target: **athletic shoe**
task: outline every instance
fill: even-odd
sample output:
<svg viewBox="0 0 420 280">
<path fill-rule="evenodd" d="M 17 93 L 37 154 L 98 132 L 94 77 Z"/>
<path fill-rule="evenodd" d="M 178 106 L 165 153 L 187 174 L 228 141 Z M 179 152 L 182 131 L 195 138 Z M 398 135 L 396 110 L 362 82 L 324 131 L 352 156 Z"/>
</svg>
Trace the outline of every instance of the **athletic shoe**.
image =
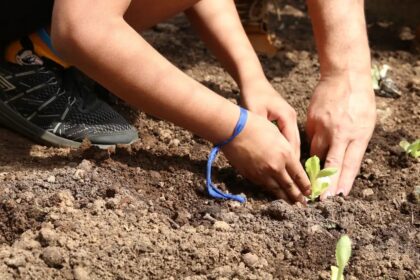
<svg viewBox="0 0 420 280">
<path fill-rule="evenodd" d="M 19 133 L 26 135 L 28 138 L 45 143 L 61 146 L 78 147 L 84 139 L 90 140 L 92 144 L 104 147 L 119 144 L 128 144 L 137 140 L 137 130 L 107 104 L 98 98 L 93 91 L 93 82 L 73 67 L 66 69 L 45 58 L 42 58 L 42 65 L 19 65 L 7 62 L 0 62 L 0 122 Z M 38 62 L 38 58 L 29 53 L 22 53 L 25 62 L 32 61 Z"/>
</svg>

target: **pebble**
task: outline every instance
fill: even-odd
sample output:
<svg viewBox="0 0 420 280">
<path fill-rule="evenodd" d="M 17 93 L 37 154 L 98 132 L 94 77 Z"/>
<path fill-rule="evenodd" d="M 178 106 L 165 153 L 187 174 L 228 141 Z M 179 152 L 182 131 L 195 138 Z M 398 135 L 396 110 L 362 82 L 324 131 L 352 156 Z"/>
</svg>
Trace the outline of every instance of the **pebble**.
<svg viewBox="0 0 420 280">
<path fill-rule="evenodd" d="M 171 144 L 176 147 L 178 147 L 180 144 L 180 140 L 175 138 L 176 139 L 172 139 L 171 142 Z"/>
<path fill-rule="evenodd" d="M 229 231 L 231 228 L 229 224 L 223 221 L 216 221 L 213 225 L 214 229 L 221 231 Z"/>
<path fill-rule="evenodd" d="M 78 180 L 79 180 L 83 179 L 86 175 L 86 171 L 82 169 L 77 169 L 74 174 L 73 177 L 73 179 Z"/>
<path fill-rule="evenodd" d="M 366 198 L 370 196 L 374 195 L 374 191 L 370 188 L 367 188 L 362 191 L 362 195 L 365 199 Z"/>
<path fill-rule="evenodd" d="M 78 169 L 85 170 L 83 171 L 90 172 L 92 170 L 93 166 L 92 162 L 88 160 L 84 159 L 83 159 L 81 163 L 78 165 Z"/>
<path fill-rule="evenodd" d="M 254 267 L 258 264 L 259 258 L 257 255 L 249 252 L 243 255 L 242 258 L 245 264 L 249 267 Z"/>
<path fill-rule="evenodd" d="M 76 266 L 73 270 L 74 279 L 77 280 L 87 280 L 92 279 L 89 276 L 89 274 L 86 269 L 80 266 Z"/>
<path fill-rule="evenodd" d="M 62 267 L 65 260 L 62 251 L 57 247 L 52 246 L 54 247 L 48 247 L 43 250 L 41 257 L 48 266 L 54 268 L 60 268 Z"/>
<path fill-rule="evenodd" d="M 369 165 L 373 164 L 373 160 L 368 158 L 368 159 L 365 160 L 365 163 Z"/>
<path fill-rule="evenodd" d="M 25 266 L 26 262 L 25 257 L 23 256 L 17 256 L 5 260 L 5 264 L 10 267 L 15 268 L 21 267 Z"/>
<path fill-rule="evenodd" d="M 48 183 L 55 183 L 56 179 L 54 175 L 52 175 L 48 177 L 47 180 Z"/>
<path fill-rule="evenodd" d="M 57 233 L 53 230 L 49 228 L 42 228 L 39 233 L 39 237 L 41 242 L 44 246 L 47 246 L 53 244 L 57 239 Z"/>
</svg>

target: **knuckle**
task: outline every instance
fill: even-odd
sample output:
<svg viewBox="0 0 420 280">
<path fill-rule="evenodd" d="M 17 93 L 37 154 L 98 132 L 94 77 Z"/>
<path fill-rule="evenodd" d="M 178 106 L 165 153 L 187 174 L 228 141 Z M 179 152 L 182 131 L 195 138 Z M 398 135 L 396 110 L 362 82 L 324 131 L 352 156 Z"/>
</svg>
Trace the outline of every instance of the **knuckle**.
<svg viewBox="0 0 420 280">
<path fill-rule="evenodd" d="M 331 157 L 327 157 L 325 161 L 325 165 L 330 166 L 337 166 L 339 162 L 339 159 L 336 157 L 335 157 L 329 156 Z"/>
<path fill-rule="evenodd" d="M 287 181 L 289 182 L 285 182 L 283 185 L 283 188 L 288 192 L 289 192 L 294 189 L 294 183 L 291 181 Z"/>
</svg>

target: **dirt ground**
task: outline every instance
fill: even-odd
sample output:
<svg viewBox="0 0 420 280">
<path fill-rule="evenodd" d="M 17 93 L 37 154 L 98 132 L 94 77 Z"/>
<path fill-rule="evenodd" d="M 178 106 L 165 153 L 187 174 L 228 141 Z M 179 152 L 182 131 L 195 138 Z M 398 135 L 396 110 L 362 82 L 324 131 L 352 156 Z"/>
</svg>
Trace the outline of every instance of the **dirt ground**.
<svg viewBox="0 0 420 280">
<path fill-rule="evenodd" d="M 248 201 L 245 205 L 210 199 L 205 192 L 204 169 L 210 147 L 209 143 L 174 125 L 145 115 L 122 105 L 116 107 L 134 122 L 139 131 L 140 142 L 105 151 L 90 147 L 74 150 L 36 145 L 4 128 L 0 128 L 0 279 L 213 279 L 329 279 L 329 267 L 335 263 L 334 254 L 336 239 L 346 232 L 353 240 L 353 255 L 345 279 L 419 279 L 420 209 L 414 190 L 419 185 L 420 163 L 401 153 L 397 144 L 404 138 L 411 141 L 420 137 L 420 57 L 413 52 L 411 41 L 398 38 L 399 27 L 373 23 L 369 27 L 374 63 L 392 65 L 391 75 L 403 93 L 399 99 L 377 97 L 378 117 L 376 130 L 363 161 L 361 172 L 349 197 L 339 197 L 304 208 L 273 200 L 236 174 L 223 157 L 219 158 L 214 169 L 215 181 L 223 189 L 246 194 Z M 274 59 L 261 58 L 268 77 L 277 90 L 297 109 L 302 127 L 311 92 L 318 79 L 318 66 L 309 20 L 298 8 L 284 8 L 282 21 L 277 30 L 283 48 Z M 179 17 L 145 33 L 145 37 L 161 52 L 188 74 L 233 102 L 237 102 L 239 95 L 236 85 L 196 37 L 183 17 Z M 303 147 L 305 156 L 308 152 L 307 142 Z"/>
</svg>

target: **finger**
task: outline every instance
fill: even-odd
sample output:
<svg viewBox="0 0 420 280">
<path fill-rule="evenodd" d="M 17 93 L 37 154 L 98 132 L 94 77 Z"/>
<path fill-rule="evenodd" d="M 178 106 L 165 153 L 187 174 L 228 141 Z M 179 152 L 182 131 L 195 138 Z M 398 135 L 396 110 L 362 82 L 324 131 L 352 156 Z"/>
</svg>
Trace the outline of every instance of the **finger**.
<svg viewBox="0 0 420 280">
<path fill-rule="evenodd" d="M 282 199 L 286 201 L 287 203 L 292 204 L 292 202 L 287 195 L 280 186 L 275 179 L 269 178 L 268 178 L 265 184 L 264 184 L 267 190 L 271 193 L 278 199 Z"/>
<path fill-rule="evenodd" d="M 283 123 L 283 125 L 282 126 L 282 121 L 278 118 L 277 123 L 279 129 L 283 135 L 285 137 L 292 147 L 295 154 L 297 158 L 300 158 L 300 144 L 301 146 L 300 136 L 297 123 L 296 121 L 291 121 L 288 123 Z"/>
<path fill-rule="evenodd" d="M 338 186 L 338 181 L 340 177 L 341 172 L 345 154 L 348 146 L 348 141 L 346 140 L 335 139 L 331 144 L 330 148 L 327 154 L 325 161 L 325 167 L 333 167 L 338 169 L 337 173 L 331 177 L 331 184 L 327 191 L 321 196 L 321 201 L 328 197 L 336 195 L 336 191 Z"/>
<path fill-rule="evenodd" d="M 298 160 L 292 160 L 288 162 L 287 161 L 286 168 L 287 172 L 292 180 L 299 189 L 305 196 L 310 195 L 311 191 L 311 186 L 310 181 L 303 167 Z"/>
<path fill-rule="evenodd" d="M 342 165 L 342 171 L 339 178 L 338 185 L 338 189 L 336 193 L 342 193 L 346 196 L 348 195 L 351 189 L 355 179 L 359 171 L 362 160 L 367 147 L 367 143 L 355 141 L 351 142 L 346 151 L 344 161 Z"/>
<path fill-rule="evenodd" d="M 300 190 L 292 179 L 289 175 L 286 170 L 285 170 L 280 173 L 278 173 L 274 174 L 275 177 L 282 190 L 286 193 L 287 197 L 294 203 L 299 202 L 305 205 L 306 205 L 306 201 L 304 196 Z"/>
<path fill-rule="evenodd" d="M 311 145 L 310 152 L 311 156 L 316 155 L 321 159 L 324 159 L 326 155 L 328 150 L 329 144 L 327 140 L 327 137 L 325 137 L 319 134 L 315 134 L 311 141 Z"/>
</svg>

